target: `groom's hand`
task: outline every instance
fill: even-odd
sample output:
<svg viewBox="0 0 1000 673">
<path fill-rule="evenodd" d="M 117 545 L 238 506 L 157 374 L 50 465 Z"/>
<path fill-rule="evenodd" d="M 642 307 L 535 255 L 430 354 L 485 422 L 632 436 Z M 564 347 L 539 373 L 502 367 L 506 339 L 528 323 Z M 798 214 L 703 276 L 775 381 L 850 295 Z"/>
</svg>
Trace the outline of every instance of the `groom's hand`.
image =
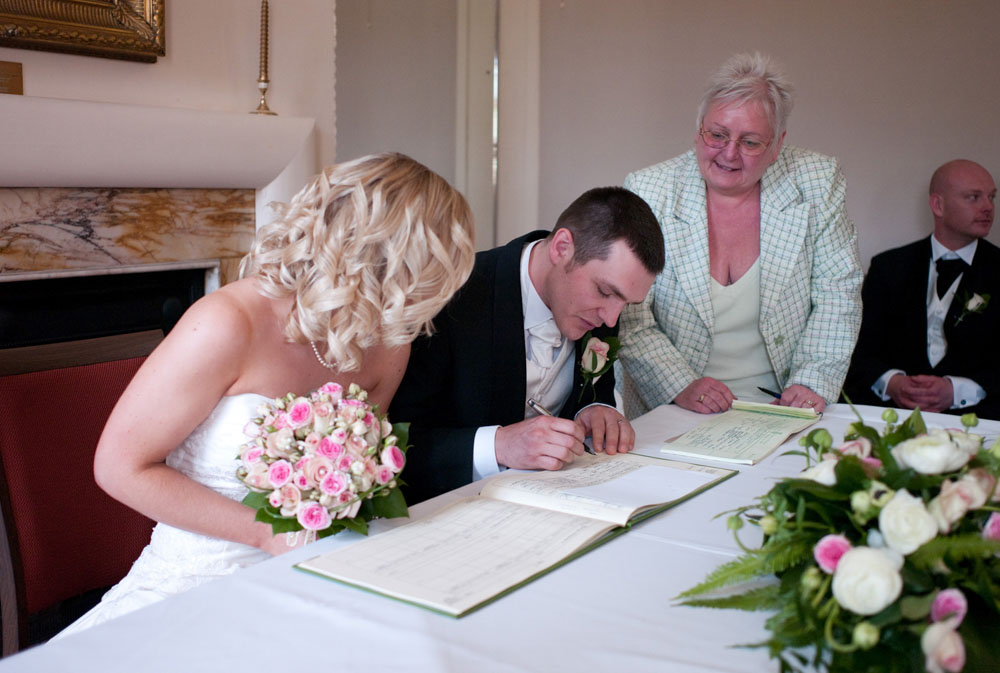
<svg viewBox="0 0 1000 673">
<path fill-rule="evenodd" d="M 494 444 L 498 465 L 516 469 L 538 469 L 557 470 L 572 462 L 576 456 L 584 454 L 584 427 L 579 423 L 565 419 L 547 416 L 539 416 L 506 426 L 501 426 L 496 432 Z"/>
<path fill-rule="evenodd" d="M 592 437 L 592 445 L 595 451 L 610 454 L 630 452 L 634 447 L 635 435 L 634 430 L 628 420 L 614 408 L 598 404 L 594 404 L 583 409 L 576 415 L 576 420 L 583 425 L 585 435 Z"/>
</svg>

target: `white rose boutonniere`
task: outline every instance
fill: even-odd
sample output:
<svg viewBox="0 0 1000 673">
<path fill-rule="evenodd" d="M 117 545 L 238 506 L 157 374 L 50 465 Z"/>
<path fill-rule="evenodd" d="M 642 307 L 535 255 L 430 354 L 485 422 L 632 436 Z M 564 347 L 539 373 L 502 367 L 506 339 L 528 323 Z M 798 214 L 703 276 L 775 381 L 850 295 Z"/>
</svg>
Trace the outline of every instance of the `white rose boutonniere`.
<svg viewBox="0 0 1000 673">
<path fill-rule="evenodd" d="M 985 311 L 988 306 L 990 299 L 990 294 L 984 294 L 972 293 L 971 296 L 967 295 L 963 303 L 962 312 L 956 320 L 955 325 L 959 324 L 970 314 L 979 314 Z"/>
<path fill-rule="evenodd" d="M 589 387 L 594 399 L 596 399 L 595 385 L 601 376 L 613 366 L 617 353 L 620 348 L 620 341 L 614 337 L 608 337 L 601 339 L 588 332 L 584 337 L 584 347 L 580 363 L 580 369 L 584 382 L 578 399 L 582 399 L 585 390 Z"/>
</svg>

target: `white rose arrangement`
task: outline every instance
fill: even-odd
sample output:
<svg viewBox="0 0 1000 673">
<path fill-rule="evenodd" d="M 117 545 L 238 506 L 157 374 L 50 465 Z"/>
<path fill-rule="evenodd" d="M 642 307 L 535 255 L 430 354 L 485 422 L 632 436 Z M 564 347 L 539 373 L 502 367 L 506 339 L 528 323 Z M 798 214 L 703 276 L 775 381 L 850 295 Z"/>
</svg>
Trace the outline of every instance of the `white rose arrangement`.
<svg viewBox="0 0 1000 673">
<path fill-rule="evenodd" d="M 767 621 L 770 637 L 762 643 L 780 663 L 781 671 L 947 673 L 1000 670 L 1000 658 L 995 652 L 1000 629 L 1000 444 L 984 450 L 981 437 L 968 431 L 978 423 L 973 415 L 962 416 L 964 430 L 927 429 L 918 409 L 901 425 L 894 410 L 886 410 L 882 434 L 860 421 L 850 426 L 845 443 L 836 448 L 827 429 L 814 429 L 799 441 L 808 465 L 797 477 L 783 480 L 753 504 L 730 513 L 729 527 L 737 532 L 747 523 L 760 526 L 765 538 L 759 548 L 742 547 L 747 553 L 711 572 L 704 582 L 678 596 L 686 605 L 775 612 Z M 779 582 L 718 595 L 720 588 L 776 574 Z"/>
</svg>

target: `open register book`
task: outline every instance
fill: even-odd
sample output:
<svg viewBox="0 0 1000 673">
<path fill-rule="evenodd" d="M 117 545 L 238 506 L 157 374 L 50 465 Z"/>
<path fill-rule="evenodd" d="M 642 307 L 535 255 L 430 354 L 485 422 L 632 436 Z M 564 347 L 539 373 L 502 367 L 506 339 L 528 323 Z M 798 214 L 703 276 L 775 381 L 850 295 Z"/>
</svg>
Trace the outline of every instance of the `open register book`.
<svg viewBox="0 0 1000 673">
<path fill-rule="evenodd" d="M 552 472 L 506 472 L 486 481 L 479 496 L 460 500 L 422 519 L 418 519 L 378 535 L 297 564 L 300 569 L 457 617 L 513 590 L 626 530 L 630 525 L 678 503 L 732 476 L 735 471 L 629 454 L 611 456 L 584 454 L 563 470 Z"/>
<path fill-rule="evenodd" d="M 763 459 L 795 433 L 809 427 L 822 417 L 812 409 L 791 407 L 735 400 L 730 410 L 712 416 L 681 436 L 667 441 L 661 450 L 664 453 L 734 463 L 751 465 Z"/>
</svg>

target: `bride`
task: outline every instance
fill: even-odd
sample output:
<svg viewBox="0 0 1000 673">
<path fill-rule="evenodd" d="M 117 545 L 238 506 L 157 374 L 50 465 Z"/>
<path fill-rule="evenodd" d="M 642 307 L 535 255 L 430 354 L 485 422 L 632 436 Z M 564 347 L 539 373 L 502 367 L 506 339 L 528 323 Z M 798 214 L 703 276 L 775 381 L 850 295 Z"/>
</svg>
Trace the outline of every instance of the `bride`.
<svg viewBox="0 0 1000 673">
<path fill-rule="evenodd" d="M 242 430 L 261 402 L 290 392 L 305 393 L 333 380 L 346 387 L 353 381 L 369 392 L 369 401 L 386 411 L 406 367 L 411 343 L 468 277 L 473 263 L 472 217 L 465 199 L 438 175 L 406 156 L 391 153 L 369 156 L 328 168 L 295 196 L 276 222 L 261 228 L 240 269 L 242 278 L 197 301 L 138 371 L 111 414 L 97 447 L 94 470 L 99 485 L 112 496 L 156 521 L 151 540 L 122 582 L 109 591 L 97 606 L 59 635 L 75 632 L 290 549 L 297 542 L 272 533 L 270 525 L 254 521 L 255 511 L 239 503 L 246 491 L 236 477 L 238 447 L 247 440 Z"/>
</svg>

